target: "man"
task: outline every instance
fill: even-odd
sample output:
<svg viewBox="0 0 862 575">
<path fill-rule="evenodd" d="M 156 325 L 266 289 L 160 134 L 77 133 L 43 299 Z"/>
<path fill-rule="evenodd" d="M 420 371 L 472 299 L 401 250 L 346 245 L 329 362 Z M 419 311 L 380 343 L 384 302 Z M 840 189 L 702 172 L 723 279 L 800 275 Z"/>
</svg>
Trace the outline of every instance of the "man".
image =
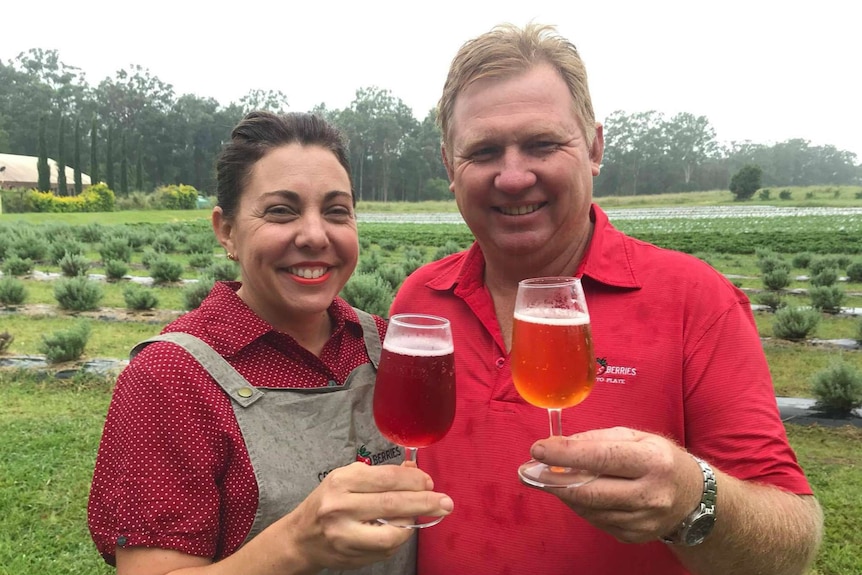
<svg viewBox="0 0 862 575">
<path fill-rule="evenodd" d="M 592 204 L 592 178 L 599 174 L 603 150 L 602 126 L 595 122 L 584 67 L 574 46 L 547 27 L 531 24 L 522 30 L 504 25 L 465 44 L 453 60 L 438 109 L 443 138 L 442 153 L 457 204 L 477 242 L 468 250 L 422 267 L 406 279 L 390 312 L 425 311 L 450 318 L 455 338 L 458 397 L 456 420 L 448 436 L 422 452 L 419 464 L 456 503 L 456 512 L 419 535 L 419 575 L 462 573 L 620 574 L 802 574 L 818 549 L 822 522 L 820 509 L 785 437 L 766 363 L 746 297 L 710 267 L 692 257 L 634 240 L 613 229 L 601 209 Z M 513 388 L 509 363 L 513 312 L 518 280 L 543 276 L 581 276 L 587 296 L 599 377 L 590 396 L 581 405 L 563 410 L 563 431 L 570 439 L 538 439 L 548 431 L 546 411 L 526 404 Z M 586 468 L 600 477 L 579 488 L 533 490 L 519 483 L 515 469 L 531 455 L 552 465 Z"/>
</svg>

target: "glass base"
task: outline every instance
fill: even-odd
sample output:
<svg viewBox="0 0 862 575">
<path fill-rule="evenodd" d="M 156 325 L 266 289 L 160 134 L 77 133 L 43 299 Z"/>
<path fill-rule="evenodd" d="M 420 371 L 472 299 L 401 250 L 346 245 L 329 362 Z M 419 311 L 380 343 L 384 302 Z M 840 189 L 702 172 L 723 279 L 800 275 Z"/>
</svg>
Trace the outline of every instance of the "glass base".
<svg viewBox="0 0 862 575">
<path fill-rule="evenodd" d="M 550 466 L 536 460 L 531 460 L 519 466 L 518 473 L 520 478 L 523 482 L 536 487 L 566 488 L 582 486 L 596 479 L 597 475 L 591 471 L 554 466 Z"/>
<path fill-rule="evenodd" d="M 443 520 L 444 516 L 435 517 L 433 516 L 429 516 L 425 517 L 417 517 L 412 519 L 393 519 L 391 520 L 379 518 L 376 522 L 383 524 L 402 528 L 417 529 L 429 527 L 437 524 Z"/>
</svg>

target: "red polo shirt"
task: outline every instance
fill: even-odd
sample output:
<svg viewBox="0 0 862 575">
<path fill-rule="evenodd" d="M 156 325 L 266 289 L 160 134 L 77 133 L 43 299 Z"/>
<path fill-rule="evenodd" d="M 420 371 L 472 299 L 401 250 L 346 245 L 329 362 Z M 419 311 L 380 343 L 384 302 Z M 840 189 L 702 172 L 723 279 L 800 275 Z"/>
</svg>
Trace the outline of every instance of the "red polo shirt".
<svg viewBox="0 0 862 575">
<path fill-rule="evenodd" d="M 172 343 L 156 342 L 146 347 L 119 376 L 110 405 L 97 458 L 88 507 L 89 527 L 96 546 L 107 562 L 113 564 L 115 545 L 158 547 L 219 559 L 236 551 L 249 532 L 258 504 L 258 490 L 251 463 L 228 397 L 203 368 L 187 353 Z M 328 310 L 336 325 L 319 358 L 259 318 L 236 294 L 239 282 L 218 282 L 200 307 L 168 325 L 162 332 L 187 332 L 207 342 L 252 384 L 270 387 L 317 387 L 342 384 L 353 369 L 369 361 L 355 311 L 344 300 L 336 299 Z M 381 339 L 385 334 L 385 321 L 375 317 Z"/>
<path fill-rule="evenodd" d="M 768 368 L 746 296 L 710 266 L 689 255 L 662 249 L 629 237 L 612 227 L 602 209 L 593 205 L 594 234 L 578 273 L 582 276 L 590 314 L 599 376 L 591 394 L 582 404 L 562 411 L 563 434 L 622 425 L 667 436 L 732 476 L 771 484 L 802 495 L 812 493 L 789 445 L 778 412 Z M 513 388 L 508 357 L 491 298 L 483 282 L 484 259 L 476 243 L 469 250 L 426 265 L 408 277 L 393 303 L 391 313 L 427 311 L 451 319 L 456 350 L 457 406 L 455 423 L 443 441 L 419 451 L 419 465 L 434 477 L 435 488 L 452 496 L 456 510 L 438 525 L 419 534 L 419 575 L 447 575 L 453 573 L 519 573 L 615 575 L 622 573 L 673 575 L 686 572 L 663 542 L 627 546 L 588 524 L 553 496 L 521 485 L 516 474 L 517 466 L 527 460 L 532 442 L 549 434 L 547 411 L 527 404 Z"/>
</svg>

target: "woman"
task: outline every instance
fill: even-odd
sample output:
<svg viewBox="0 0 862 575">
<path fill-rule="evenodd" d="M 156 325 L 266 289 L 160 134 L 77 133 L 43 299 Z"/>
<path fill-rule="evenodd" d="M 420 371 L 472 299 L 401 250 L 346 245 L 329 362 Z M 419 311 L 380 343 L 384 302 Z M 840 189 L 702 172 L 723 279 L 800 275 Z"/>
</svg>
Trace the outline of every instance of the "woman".
<svg viewBox="0 0 862 575">
<path fill-rule="evenodd" d="M 375 431 L 370 407 L 376 361 L 385 329 L 384 320 L 355 310 L 337 296 L 358 263 L 358 237 L 346 144 L 341 133 L 318 117 L 305 114 L 276 115 L 252 111 L 235 128 L 217 163 L 218 203 L 212 214 L 213 229 L 228 257 L 241 265 L 242 282 L 218 282 L 200 307 L 167 326 L 160 337 L 141 347 L 118 379 L 102 436 L 88 507 L 90 531 L 101 554 L 120 574 L 213 573 L 310 573 L 367 566 L 362 573 L 409 573 L 414 570 L 411 530 L 378 524 L 374 518 L 448 514 L 452 500 L 434 491 L 430 477 L 414 467 L 365 463 L 392 463 L 404 456 Z"/>
</svg>

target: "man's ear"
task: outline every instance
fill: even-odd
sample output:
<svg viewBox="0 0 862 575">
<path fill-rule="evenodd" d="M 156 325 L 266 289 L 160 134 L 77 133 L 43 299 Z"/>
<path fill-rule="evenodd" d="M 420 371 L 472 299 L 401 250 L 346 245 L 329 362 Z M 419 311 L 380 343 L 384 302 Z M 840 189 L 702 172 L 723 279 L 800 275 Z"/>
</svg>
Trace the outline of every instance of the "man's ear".
<svg viewBox="0 0 862 575">
<path fill-rule="evenodd" d="M 589 154 L 591 163 L 591 167 L 593 178 L 599 175 L 604 150 L 603 127 L 601 123 L 597 122 L 595 136 L 592 143 Z"/>
<path fill-rule="evenodd" d="M 224 214 L 220 206 L 215 206 L 213 210 L 211 218 L 212 226 L 215 236 L 224 249 L 230 254 L 235 254 L 235 248 L 232 237 L 232 231 L 233 227 L 231 222 Z"/>
<path fill-rule="evenodd" d="M 449 187 L 450 191 L 454 193 L 453 184 L 454 186 L 454 173 L 453 168 L 449 160 L 445 146 L 445 144 L 441 144 L 441 157 L 449 179 L 450 183 Z"/>
</svg>

